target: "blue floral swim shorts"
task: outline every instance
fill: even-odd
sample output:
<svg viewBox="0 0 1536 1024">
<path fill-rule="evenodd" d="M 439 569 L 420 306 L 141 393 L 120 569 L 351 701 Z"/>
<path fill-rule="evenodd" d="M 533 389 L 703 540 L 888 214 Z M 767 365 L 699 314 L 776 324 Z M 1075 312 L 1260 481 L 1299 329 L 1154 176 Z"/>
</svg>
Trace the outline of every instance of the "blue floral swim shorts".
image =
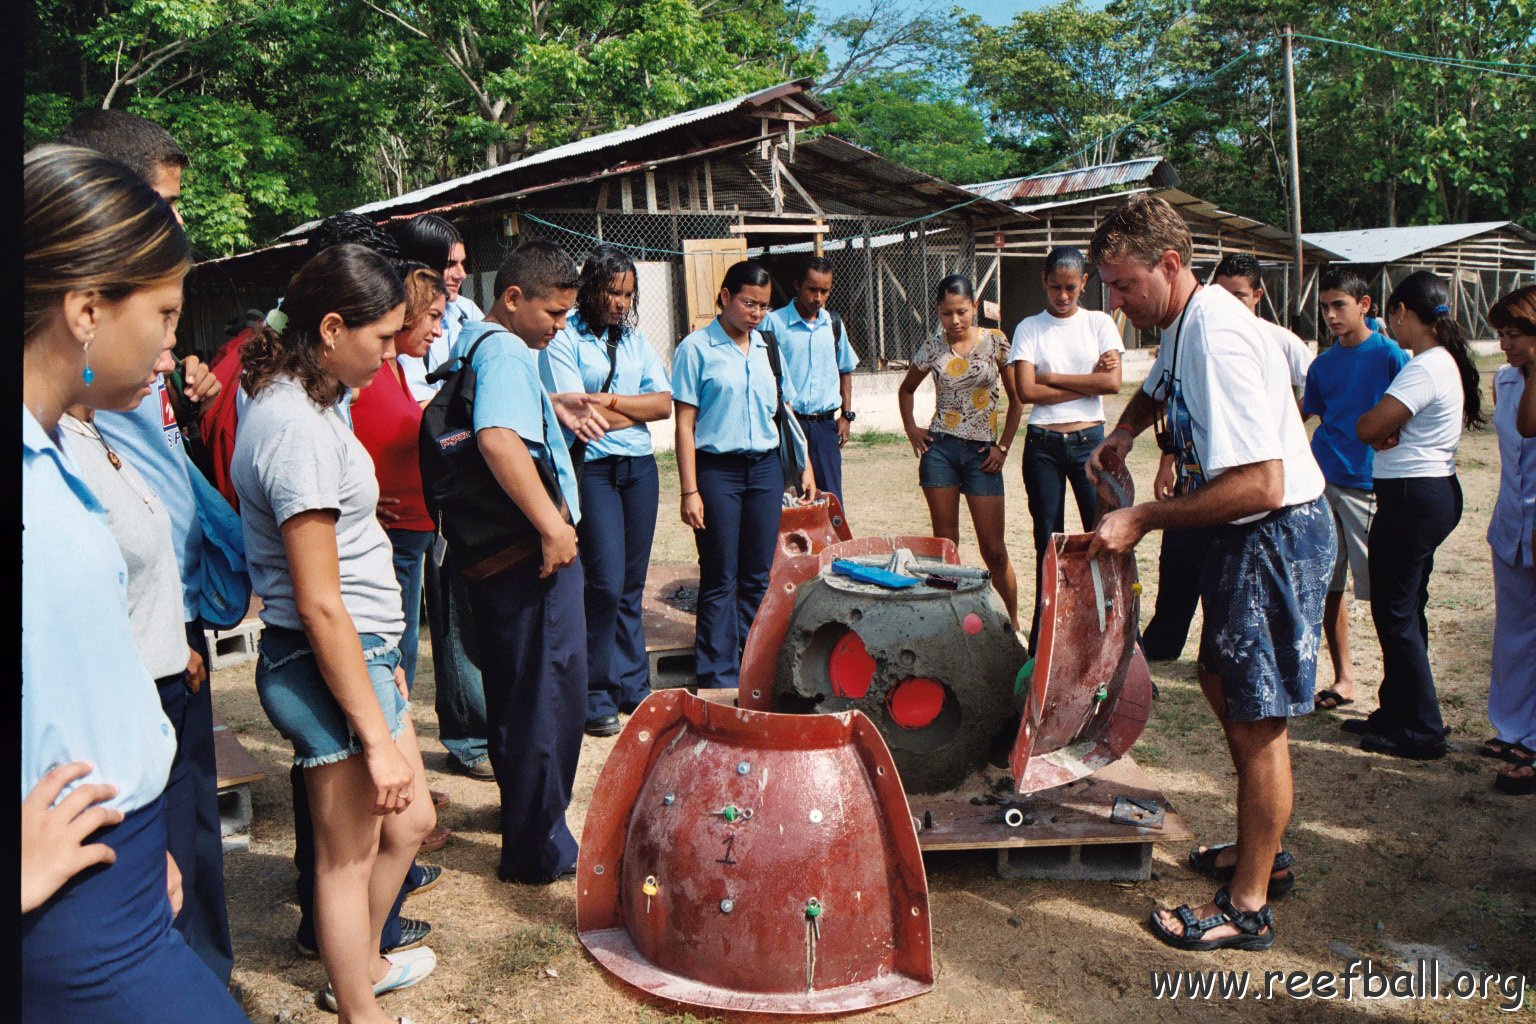
<svg viewBox="0 0 1536 1024">
<path fill-rule="evenodd" d="M 1210 546 L 1200 582 L 1204 618 L 1200 644 L 1199 664 L 1222 681 L 1226 721 L 1239 722 L 1304 715 L 1312 710 L 1324 605 L 1333 571 L 1337 543 L 1331 510 L 1321 497 L 1311 502 L 1287 507 L 1253 523 L 1210 529 Z"/>
</svg>

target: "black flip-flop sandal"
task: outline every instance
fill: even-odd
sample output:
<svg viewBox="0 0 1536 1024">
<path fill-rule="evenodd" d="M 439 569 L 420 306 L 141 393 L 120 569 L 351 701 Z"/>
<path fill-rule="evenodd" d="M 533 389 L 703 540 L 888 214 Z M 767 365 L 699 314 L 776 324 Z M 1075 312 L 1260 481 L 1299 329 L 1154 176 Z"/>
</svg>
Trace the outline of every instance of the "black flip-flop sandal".
<svg viewBox="0 0 1536 1024">
<path fill-rule="evenodd" d="M 1355 703 L 1354 699 L 1344 697 L 1335 690 L 1327 688 L 1316 695 L 1314 703 L 1315 708 L 1323 710 L 1332 710 Z"/>
<path fill-rule="evenodd" d="M 1192 870 L 1223 883 L 1230 883 L 1235 875 L 1235 865 L 1217 866 L 1216 857 L 1223 851 L 1230 848 L 1235 844 L 1222 844 L 1202 850 L 1198 848 L 1191 850 L 1188 856 L 1188 863 Z M 1295 887 L 1295 875 L 1291 868 L 1295 860 L 1288 851 L 1282 850 L 1274 858 L 1271 877 L 1267 886 L 1267 897 L 1272 900 L 1285 896 Z M 1273 872 L 1286 872 L 1278 877 L 1273 877 Z"/>
<path fill-rule="evenodd" d="M 1271 911 L 1268 905 L 1251 912 L 1237 910 L 1231 903 L 1228 891 L 1224 886 L 1212 898 L 1221 913 L 1205 918 L 1197 918 L 1189 905 L 1181 905 L 1173 911 L 1184 928 L 1182 934 L 1173 932 L 1164 926 L 1155 911 L 1150 915 L 1149 922 L 1152 932 L 1159 940 L 1172 947 L 1190 951 L 1212 951 L 1222 949 L 1235 949 L 1247 951 L 1263 951 L 1274 944 L 1275 930 Z M 1205 940 L 1204 935 L 1226 923 L 1238 928 L 1238 933 L 1221 939 Z"/>
<path fill-rule="evenodd" d="M 1511 795 L 1529 795 L 1536 794 L 1536 756 L 1520 758 L 1511 762 L 1516 769 L 1523 768 L 1532 769 L 1532 774 L 1517 777 L 1502 770 L 1494 779 L 1494 790 Z"/>
<path fill-rule="evenodd" d="M 1503 741 L 1495 736 L 1483 742 L 1478 749 L 1480 756 L 1508 762 L 1520 755 L 1514 751 L 1518 744 Z"/>
</svg>

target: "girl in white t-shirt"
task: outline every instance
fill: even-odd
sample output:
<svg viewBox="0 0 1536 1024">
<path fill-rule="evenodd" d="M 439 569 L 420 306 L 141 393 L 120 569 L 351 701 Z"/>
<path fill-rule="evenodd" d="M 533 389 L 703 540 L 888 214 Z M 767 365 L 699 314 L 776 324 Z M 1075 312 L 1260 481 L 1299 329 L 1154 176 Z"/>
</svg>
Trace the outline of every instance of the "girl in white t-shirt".
<svg viewBox="0 0 1536 1024">
<path fill-rule="evenodd" d="M 1363 735 L 1362 750 L 1416 759 L 1436 759 L 1446 754 L 1445 732 L 1427 652 L 1426 605 L 1434 552 L 1454 529 L 1462 513 L 1462 495 L 1454 460 L 1462 428 L 1483 424 L 1479 376 L 1460 328 L 1450 312 L 1448 282 L 1426 270 L 1409 275 L 1391 294 L 1385 306 L 1393 336 L 1413 354 L 1376 406 L 1357 420 L 1356 435 L 1376 450 L 1373 472 L 1377 509 L 1368 536 L 1372 615 L 1383 652 L 1383 680 L 1379 693 L 1379 708 L 1364 721 L 1345 724 Z"/>
<path fill-rule="evenodd" d="M 1096 517 L 1095 490 L 1084 469 L 1090 453 L 1104 440 L 1102 395 L 1118 393 L 1121 383 L 1120 353 L 1124 350 L 1119 331 L 1106 313 L 1080 308 L 1079 299 L 1087 280 L 1085 259 L 1078 249 L 1064 245 L 1049 252 L 1041 278 L 1048 301 L 1045 310 L 1018 323 L 1007 360 L 1020 400 L 1033 403 L 1026 431 L 1023 477 L 1032 519 L 1036 564 L 1036 598 L 1030 634 L 1032 649 L 1040 618 L 1040 569 L 1051 534 L 1065 532 L 1064 505 L 1066 486 L 1070 482 L 1084 530 L 1091 529 Z"/>
</svg>

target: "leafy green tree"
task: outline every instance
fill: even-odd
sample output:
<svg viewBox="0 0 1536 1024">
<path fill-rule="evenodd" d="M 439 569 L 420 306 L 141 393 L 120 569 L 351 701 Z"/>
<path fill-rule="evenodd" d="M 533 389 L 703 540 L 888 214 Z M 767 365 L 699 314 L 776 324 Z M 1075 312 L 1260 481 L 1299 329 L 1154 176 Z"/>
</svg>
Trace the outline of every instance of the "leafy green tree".
<svg viewBox="0 0 1536 1024">
<path fill-rule="evenodd" d="M 1308 34 L 1449 60 L 1467 59 L 1526 66 L 1515 70 L 1398 59 L 1340 46 L 1302 41 L 1297 65 L 1304 165 L 1327 167 L 1331 174 L 1304 174 L 1304 205 L 1325 209 L 1339 227 L 1504 219 L 1516 213 L 1528 221 L 1536 209 L 1515 202 L 1531 178 L 1529 158 L 1536 94 L 1536 3 L 1528 0 L 1374 0 L 1370 4 L 1355 2 L 1311 18 Z M 1337 198 L 1323 195 L 1328 186 L 1352 178 L 1369 186 Z"/>
<path fill-rule="evenodd" d="M 969 54 L 969 85 L 1037 164 L 1050 158 L 1074 165 L 1110 162 L 1134 155 L 1159 138 L 1156 124 L 1132 127 L 1138 107 L 1149 106 L 1164 95 L 1167 84 L 1196 64 L 1204 47 L 1199 18 L 1174 11 L 1167 4 L 1144 3 L 1139 10 L 1124 0 L 1117 0 L 1101 10 L 1090 8 L 1081 0 L 1063 0 L 1034 11 L 1024 11 L 1004 26 L 991 26 L 974 14 L 960 20 L 961 39 Z"/>
<path fill-rule="evenodd" d="M 501 0 L 441 0 L 427 5 L 397 0 L 363 0 L 407 38 L 420 41 L 436 66 L 456 78 L 475 115 L 494 128 L 483 155 L 489 167 L 549 146 L 719 100 L 820 69 L 821 62 L 798 52 L 795 33 L 807 24 L 777 0 L 761 0 L 733 5 L 683 0 L 554 0 L 525 6 Z"/>
<path fill-rule="evenodd" d="M 990 140 L 986 120 L 975 106 L 951 90 L 911 72 L 864 78 L 822 95 L 838 113 L 839 120 L 830 130 L 890 159 L 952 182 L 969 183 L 991 180 L 1018 172 L 1019 154 L 1009 143 Z"/>
</svg>

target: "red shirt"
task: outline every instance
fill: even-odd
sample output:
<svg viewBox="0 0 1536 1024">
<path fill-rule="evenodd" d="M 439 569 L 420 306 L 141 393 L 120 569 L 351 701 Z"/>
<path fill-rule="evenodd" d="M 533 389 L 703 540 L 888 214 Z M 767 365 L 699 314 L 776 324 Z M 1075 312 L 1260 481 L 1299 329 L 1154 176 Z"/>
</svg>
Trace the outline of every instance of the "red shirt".
<svg viewBox="0 0 1536 1024">
<path fill-rule="evenodd" d="M 389 507 L 399 518 L 394 522 L 386 524 L 388 528 L 431 532 L 436 526 L 426 510 L 419 461 L 418 442 L 423 411 L 406 386 L 395 360 L 385 360 L 369 386 L 357 394 L 350 409 L 354 433 L 373 459 L 381 496 L 399 499 L 400 505 Z"/>
</svg>

